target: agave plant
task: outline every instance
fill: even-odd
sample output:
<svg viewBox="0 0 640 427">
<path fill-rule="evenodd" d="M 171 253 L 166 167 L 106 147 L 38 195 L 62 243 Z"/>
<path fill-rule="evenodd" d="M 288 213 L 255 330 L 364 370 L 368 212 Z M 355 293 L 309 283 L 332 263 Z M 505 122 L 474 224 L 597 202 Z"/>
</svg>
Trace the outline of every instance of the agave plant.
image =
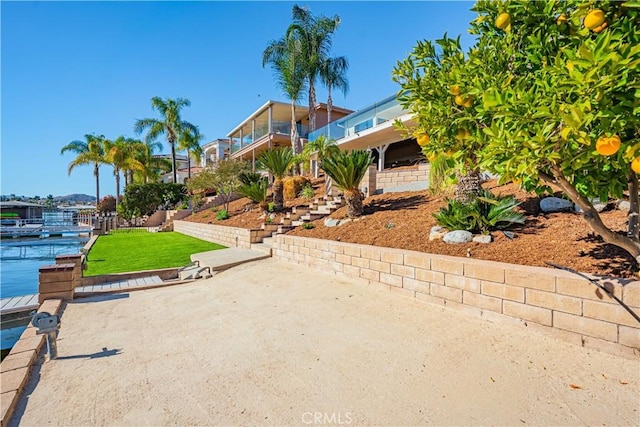
<svg viewBox="0 0 640 427">
<path fill-rule="evenodd" d="M 514 210 L 520 203 L 512 196 L 502 197 L 495 196 L 489 190 L 483 190 L 481 194 L 469 203 L 464 203 L 457 200 L 447 200 L 447 206 L 434 215 L 438 224 L 452 230 L 466 230 L 472 232 L 479 232 L 485 234 L 492 230 L 507 228 L 513 224 L 523 224 L 525 219 L 524 215 Z"/>
<path fill-rule="evenodd" d="M 292 149 L 289 147 L 281 147 L 279 148 L 274 148 L 266 151 L 261 154 L 258 160 L 260 165 L 274 176 L 273 191 L 274 210 L 280 211 L 284 208 L 283 185 L 282 179 L 294 163 L 294 157 Z"/>
<path fill-rule="evenodd" d="M 336 153 L 328 157 L 323 160 L 321 166 L 325 173 L 331 177 L 336 185 L 343 190 L 348 207 L 348 217 L 356 217 L 362 215 L 363 209 L 363 195 L 358 187 L 368 168 L 372 162 L 372 158 L 370 152 L 363 150 L 354 150 L 350 152 L 342 152 Z"/>
</svg>

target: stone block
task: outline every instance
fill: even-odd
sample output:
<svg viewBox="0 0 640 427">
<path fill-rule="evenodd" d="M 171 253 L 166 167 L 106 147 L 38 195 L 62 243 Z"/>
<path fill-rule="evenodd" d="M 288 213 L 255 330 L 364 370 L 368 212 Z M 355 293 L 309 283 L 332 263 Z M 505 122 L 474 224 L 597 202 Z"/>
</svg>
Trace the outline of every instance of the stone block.
<svg viewBox="0 0 640 427">
<path fill-rule="evenodd" d="M 408 298 L 414 299 L 415 297 L 415 292 L 412 290 L 399 287 L 391 286 L 390 291 L 395 294 Z"/>
<path fill-rule="evenodd" d="M 441 272 L 429 270 L 425 270 L 420 268 L 416 268 L 415 275 L 416 279 L 423 281 L 437 284 L 441 285 L 445 285 L 445 274 Z"/>
<path fill-rule="evenodd" d="M 556 279 L 556 292 L 561 294 L 594 300 L 609 302 L 613 301 L 606 293 L 588 280 L 572 276 L 559 275 Z M 613 286 L 605 281 L 600 281 L 601 285 L 613 292 L 618 298 L 622 298 L 622 288 L 618 286 Z"/>
<path fill-rule="evenodd" d="M 3 398 L 6 393 L 14 392 L 20 393 L 27 381 L 29 373 L 29 368 L 21 368 L 2 373 L 2 380 L 0 384 L 0 390 Z"/>
<path fill-rule="evenodd" d="M 563 329 L 597 338 L 600 338 L 612 342 L 616 342 L 618 338 L 618 334 L 617 325 L 607 322 L 560 312 L 554 312 L 553 317 L 553 326 L 558 328 Z"/>
<path fill-rule="evenodd" d="M 398 264 L 403 264 L 403 253 L 400 251 L 390 251 L 382 250 L 380 254 L 381 255 L 380 257 L 381 261 L 389 263 Z"/>
<path fill-rule="evenodd" d="M 380 256 L 381 254 L 379 249 L 372 247 L 362 247 L 360 250 L 360 257 L 365 259 L 378 261 L 380 260 Z"/>
<path fill-rule="evenodd" d="M 397 275 L 392 274 L 380 273 L 380 282 L 393 286 L 398 287 L 402 287 L 402 277 Z"/>
<path fill-rule="evenodd" d="M 479 293 L 481 292 L 481 280 L 477 279 L 469 278 L 463 276 L 452 274 L 444 274 L 444 285 L 464 290 Z"/>
<path fill-rule="evenodd" d="M 583 300 L 583 316 L 586 317 L 622 325 L 626 325 L 632 327 L 640 326 L 640 324 L 633 316 L 617 303 L 607 303 L 589 300 Z"/>
<path fill-rule="evenodd" d="M 336 262 L 344 264 L 351 265 L 352 257 L 347 255 L 341 254 L 336 254 L 336 259 L 335 257 Z"/>
<path fill-rule="evenodd" d="M 9 371 L 24 368 L 29 368 L 31 364 L 35 359 L 36 355 L 36 351 L 28 351 L 19 353 L 11 354 L 4 358 L 0 364 L 0 372 L 3 374 Z"/>
<path fill-rule="evenodd" d="M 38 301 L 41 305 L 45 300 L 51 299 L 60 300 L 73 300 L 74 296 L 74 291 L 72 290 L 70 291 L 55 292 L 45 293 L 39 293 L 38 297 Z"/>
<path fill-rule="evenodd" d="M 379 282 L 379 277 L 380 273 L 377 271 L 371 270 L 366 268 L 362 268 L 360 271 L 360 276 L 368 280 Z"/>
<path fill-rule="evenodd" d="M 582 300 L 578 298 L 558 294 L 551 292 L 547 292 L 534 289 L 526 289 L 526 300 L 527 304 L 550 309 L 578 315 L 582 315 Z"/>
<path fill-rule="evenodd" d="M 16 405 L 18 401 L 18 394 L 15 390 L 10 392 L 4 393 L 0 396 L 1 410 L 1 417 L 0 426 L 4 427 L 8 425 Z"/>
<path fill-rule="evenodd" d="M 623 299 L 622 297 L 623 302 L 629 306 L 633 307 L 640 308 L 640 281 L 633 281 L 635 282 L 628 283 L 623 286 Z"/>
<path fill-rule="evenodd" d="M 495 266 L 485 262 L 477 262 L 473 263 L 463 262 L 464 266 L 464 276 L 503 284 L 505 272 L 503 267 Z"/>
<path fill-rule="evenodd" d="M 391 264 L 391 274 L 397 275 L 399 276 L 411 278 L 415 278 L 415 269 L 416 268 L 407 266 L 395 264 Z"/>
<path fill-rule="evenodd" d="M 435 256 L 431 258 L 431 269 L 435 271 L 441 271 L 439 272 L 454 274 L 462 276 L 464 272 L 464 266 L 462 260 L 451 257 L 447 258 L 440 256 Z"/>
<path fill-rule="evenodd" d="M 634 348 L 640 350 L 640 329 L 635 327 L 619 326 L 618 342 L 626 346 Z"/>
<path fill-rule="evenodd" d="M 501 283 L 497 283 L 486 281 L 481 281 L 481 293 L 487 295 L 510 300 L 524 303 L 525 299 L 525 295 L 524 288 L 516 286 L 508 285 Z"/>
<path fill-rule="evenodd" d="M 365 258 L 357 257 L 352 257 L 351 261 L 351 265 L 362 268 L 370 268 L 370 260 Z"/>
<path fill-rule="evenodd" d="M 390 263 L 381 261 L 377 261 L 373 260 L 369 263 L 371 269 L 375 270 L 379 272 L 388 273 L 390 273 Z"/>
<path fill-rule="evenodd" d="M 460 289 L 452 288 L 432 283 L 431 283 L 430 287 L 430 291 L 431 295 L 453 301 L 457 302 L 462 303 L 462 292 Z"/>
<path fill-rule="evenodd" d="M 470 306 L 477 307 L 481 309 L 488 310 L 498 313 L 502 313 L 502 299 L 489 296 L 483 295 L 473 292 L 464 290 L 462 293 L 463 295 L 463 303 Z"/>
<path fill-rule="evenodd" d="M 504 314 L 509 316 L 514 317 L 548 326 L 552 326 L 552 311 L 548 309 L 532 306 L 511 301 L 504 300 L 502 309 Z"/>
<path fill-rule="evenodd" d="M 421 268 L 428 270 L 430 270 L 431 266 L 431 260 L 429 256 L 425 254 L 411 253 L 404 253 L 404 265 L 409 266 Z"/>
<path fill-rule="evenodd" d="M 68 281 L 56 282 L 51 282 L 39 283 L 38 292 L 41 293 L 49 293 L 64 292 L 68 292 L 75 288 L 73 279 Z"/>
<path fill-rule="evenodd" d="M 345 244 L 343 251 L 344 254 L 347 255 L 354 257 L 360 257 L 361 255 L 361 249 L 359 245 L 351 244 Z"/>
<path fill-rule="evenodd" d="M 402 280 L 402 284 L 403 288 L 412 290 L 413 291 L 428 294 L 430 293 L 430 287 L 429 283 L 418 280 L 404 277 Z"/>
<path fill-rule="evenodd" d="M 556 278 L 552 271 L 543 273 L 530 267 L 522 266 L 522 268 L 519 267 L 517 270 L 505 269 L 505 283 L 518 286 L 553 292 L 555 289 L 555 280 Z"/>
</svg>

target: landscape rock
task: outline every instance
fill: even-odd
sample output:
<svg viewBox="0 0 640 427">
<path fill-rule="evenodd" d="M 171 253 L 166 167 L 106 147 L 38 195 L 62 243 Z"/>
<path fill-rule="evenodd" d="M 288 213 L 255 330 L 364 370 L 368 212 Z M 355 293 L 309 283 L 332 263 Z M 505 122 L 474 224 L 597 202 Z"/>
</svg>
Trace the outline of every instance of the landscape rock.
<svg viewBox="0 0 640 427">
<path fill-rule="evenodd" d="M 630 209 L 630 202 L 625 200 L 621 200 L 617 202 L 617 209 L 624 211 L 629 211 Z"/>
<path fill-rule="evenodd" d="M 338 225 L 340 226 L 350 222 L 353 220 L 349 218 L 345 218 L 345 219 L 340 220 Z"/>
<path fill-rule="evenodd" d="M 431 231 L 429 237 L 429 241 L 440 240 L 447 234 L 447 233 L 446 229 L 445 231 Z"/>
<path fill-rule="evenodd" d="M 324 219 L 324 223 L 325 227 L 334 227 L 340 225 L 341 221 L 339 220 L 328 217 Z"/>
<path fill-rule="evenodd" d="M 475 242 L 485 244 L 491 243 L 493 239 L 491 235 L 477 235 L 473 237 L 473 242 Z"/>
<path fill-rule="evenodd" d="M 591 202 L 594 208 L 597 212 L 601 212 L 607 207 L 607 203 L 602 203 L 597 197 L 596 199 L 592 199 Z M 576 204 L 575 203 L 574 208 L 575 212 L 580 213 L 582 212 L 582 209 Z"/>
<path fill-rule="evenodd" d="M 540 207 L 541 211 L 547 213 L 560 212 L 567 211 L 573 209 L 573 202 L 563 199 L 555 197 L 548 197 L 540 200 Z"/>
<path fill-rule="evenodd" d="M 446 233 L 443 237 L 443 241 L 446 243 L 453 244 L 467 243 L 472 241 L 473 237 L 473 233 L 463 230 L 457 230 Z"/>
<path fill-rule="evenodd" d="M 433 233 L 434 232 L 446 232 L 446 229 L 444 227 L 438 225 L 431 227 L 431 230 L 429 230 Z"/>
</svg>

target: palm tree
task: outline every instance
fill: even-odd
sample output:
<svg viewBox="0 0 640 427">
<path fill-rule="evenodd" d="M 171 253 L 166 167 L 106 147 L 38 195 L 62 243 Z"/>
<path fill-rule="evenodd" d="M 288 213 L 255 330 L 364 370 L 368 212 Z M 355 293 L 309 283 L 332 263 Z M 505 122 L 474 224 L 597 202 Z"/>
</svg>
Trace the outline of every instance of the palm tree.
<svg viewBox="0 0 640 427">
<path fill-rule="evenodd" d="M 94 167 L 93 174 L 96 180 L 96 203 L 100 203 L 99 169 L 100 164 L 106 164 L 103 144 L 104 136 L 91 135 L 85 134 L 85 141 L 75 140 L 64 146 L 61 150 L 61 155 L 68 151 L 77 154 L 76 158 L 68 165 L 68 174 L 70 175 L 72 171 L 76 166 L 85 165 L 91 165 Z"/>
<path fill-rule="evenodd" d="M 340 152 L 340 151 L 335 140 L 329 139 L 323 135 L 320 135 L 317 139 L 306 144 L 303 151 L 310 155 L 316 152 L 317 156 L 317 161 L 322 162 L 323 160 Z M 331 191 L 331 178 L 327 177 L 325 180 L 325 194 L 329 194 Z M 315 175 L 317 179 L 317 170 L 315 170 Z"/>
<path fill-rule="evenodd" d="M 158 111 L 161 115 L 161 119 L 148 118 L 144 119 L 138 119 L 135 124 L 134 130 L 138 135 L 148 128 L 146 140 L 151 141 L 155 140 L 160 134 L 165 134 L 171 148 L 172 174 L 174 183 L 177 183 L 176 158 L 176 149 L 175 145 L 178 140 L 181 133 L 188 129 L 190 129 L 195 132 L 196 127 L 190 123 L 181 119 L 180 114 L 180 110 L 186 106 L 190 106 L 190 100 L 183 98 L 172 99 L 168 98 L 164 100 L 158 96 L 151 99 L 152 108 Z"/>
<path fill-rule="evenodd" d="M 370 152 L 363 150 L 354 150 L 350 152 L 341 152 L 327 158 L 322 163 L 322 167 L 327 174 L 331 177 L 338 187 L 343 190 L 348 207 L 348 217 L 356 217 L 362 215 L 363 209 L 363 195 L 358 187 L 368 168 L 372 162 L 372 158 Z"/>
<path fill-rule="evenodd" d="M 294 163 L 294 156 L 290 147 L 281 147 L 268 150 L 262 153 L 258 160 L 260 165 L 274 176 L 273 193 L 274 208 L 276 211 L 280 211 L 284 208 L 283 185 L 282 179 Z"/>
<path fill-rule="evenodd" d="M 199 131 L 198 127 L 184 129 L 184 131 L 180 133 L 177 148 L 179 150 L 186 150 L 187 154 L 188 170 L 188 179 L 191 179 L 191 154 L 195 157 L 196 162 L 199 163 L 203 152 L 200 142 L 204 137 Z"/>
<path fill-rule="evenodd" d="M 120 135 L 115 141 L 105 140 L 105 157 L 108 163 L 112 165 L 114 169 L 114 173 L 116 184 L 116 212 L 120 196 L 120 172 L 125 171 L 125 180 L 126 178 L 126 170 L 142 170 L 143 168 L 142 164 L 136 159 L 134 155 L 137 149 L 141 148 L 136 140 L 130 139 Z"/>
<path fill-rule="evenodd" d="M 292 11 L 293 22 L 289 27 L 287 31 L 287 38 L 293 36 L 301 42 L 301 50 L 305 71 L 305 76 L 308 84 L 309 118 L 309 131 L 315 130 L 315 112 L 316 100 L 315 83 L 316 79 L 320 74 L 323 64 L 327 61 L 332 44 L 332 37 L 334 33 L 340 25 L 340 19 L 337 15 L 332 18 L 328 18 L 324 16 L 314 17 L 307 8 L 294 5 Z"/>
<path fill-rule="evenodd" d="M 332 98 L 332 88 L 340 89 L 345 97 L 349 89 L 349 85 L 346 73 L 349 65 L 345 56 L 326 58 L 320 69 L 320 75 L 321 79 L 326 86 L 328 91 L 327 104 L 327 123 L 331 123 L 331 115 L 333 103 Z M 330 133 L 327 137 L 331 137 Z"/>
<path fill-rule="evenodd" d="M 164 158 L 155 157 L 154 152 L 162 150 L 162 144 L 158 142 L 145 141 L 140 149 L 136 152 L 135 157 L 142 166 L 142 170 L 134 171 L 134 180 L 137 182 L 148 183 L 152 181 L 157 181 L 162 173 L 165 173 L 171 170 L 171 161 Z"/>
<path fill-rule="evenodd" d="M 294 155 L 301 152 L 299 136 L 297 131 L 295 109 L 296 105 L 301 98 L 305 88 L 305 71 L 302 60 L 300 40 L 293 36 L 283 38 L 279 40 L 270 42 L 263 54 L 262 65 L 270 64 L 276 78 L 276 83 L 290 100 L 291 104 L 291 146 Z"/>
</svg>

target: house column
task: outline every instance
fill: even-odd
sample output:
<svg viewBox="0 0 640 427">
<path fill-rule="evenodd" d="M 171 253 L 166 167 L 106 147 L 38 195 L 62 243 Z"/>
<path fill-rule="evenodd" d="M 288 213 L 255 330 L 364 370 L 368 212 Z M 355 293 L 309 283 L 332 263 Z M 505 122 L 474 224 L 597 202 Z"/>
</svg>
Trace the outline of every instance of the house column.
<svg viewBox="0 0 640 427">
<path fill-rule="evenodd" d="M 252 171 L 255 172 L 256 170 L 256 163 L 255 148 L 253 148 L 252 151 Z"/>
<path fill-rule="evenodd" d="M 268 132 L 270 135 L 273 131 L 272 120 L 272 105 L 270 105 L 268 109 Z M 271 148 L 270 146 L 269 148 Z"/>
<path fill-rule="evenodd" d="M 242 149 L 243 145 L 243 130 L 241 127 L 240 132 L 240 150 Z"/>
<path fill-rule="evenodd" d="M 385 155 L 386 151 L 388 148 L 390 144 L 384 144 L 376 147 L 376 151 L 377 150 L 379 154 L 378 165 L 378 171 L 384 171 Z"/>
<path fill-rule="evenodd" d="M 255 142 L 255 119 L 252 119 L 252 143 Z"/>
</svg>

